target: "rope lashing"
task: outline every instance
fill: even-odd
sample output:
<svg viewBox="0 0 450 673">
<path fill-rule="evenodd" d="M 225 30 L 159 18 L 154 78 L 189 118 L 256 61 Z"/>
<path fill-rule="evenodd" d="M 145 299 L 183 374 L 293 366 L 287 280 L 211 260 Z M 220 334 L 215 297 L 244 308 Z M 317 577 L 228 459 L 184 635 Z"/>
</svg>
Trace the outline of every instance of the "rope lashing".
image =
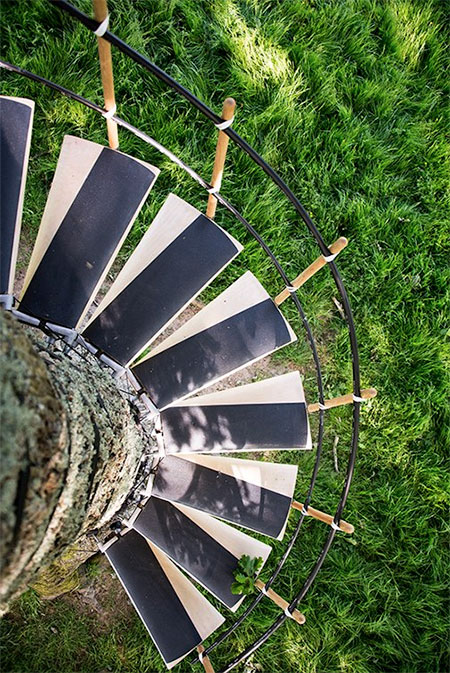
<svg viewBox="0 0 450 673">
<path fill-rule="evenodd" d="M 94 33 L 97 37 L 101 37 L 105 34 L 108 29 L 109 25 L 109 15 L 110 17 L 109 13 L 103 21 L 102 21 L 94 32 Z"/>
<path fill-rule="evenodd" d="M 224 130 L 230 127 L 232 124 L 234 120 L 234 114 L 230 119 L 226 120 L 221 121 L 223 122 L 217 123 L 215 124 L 216 128 L 220 130 Z"/>
</svg>

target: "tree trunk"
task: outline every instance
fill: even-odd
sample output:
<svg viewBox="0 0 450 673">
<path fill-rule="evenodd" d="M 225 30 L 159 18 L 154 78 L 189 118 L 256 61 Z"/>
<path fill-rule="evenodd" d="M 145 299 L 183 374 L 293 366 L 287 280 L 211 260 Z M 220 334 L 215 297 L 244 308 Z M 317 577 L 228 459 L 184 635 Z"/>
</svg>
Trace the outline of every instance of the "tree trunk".
<svg viewBox="0 0 450 673">
<path fill-rule="evenodd" d="M 110 373 L 91 358 L 88 362 L 79 355 L 48 344 L 41 333 L 17 323 L 11 315 L 0 311 L 1 360 L 0 371 L 1 481 L 0 528 L 2 557 L 0 563 L 2 582 L 0 586 L 0 608 L 5 612 L 9 603 L 32 582 L 52 596 L 74 586 L 72 570 L 97 549 L 88 533 L 94 529 L 107 532 L 109 523 L 123 505 L 130 491 L 137 482 L 142 455 L 149 447 L 148 436 L 138 422 L 133 408 L 123 397 Z"/>
</svg>

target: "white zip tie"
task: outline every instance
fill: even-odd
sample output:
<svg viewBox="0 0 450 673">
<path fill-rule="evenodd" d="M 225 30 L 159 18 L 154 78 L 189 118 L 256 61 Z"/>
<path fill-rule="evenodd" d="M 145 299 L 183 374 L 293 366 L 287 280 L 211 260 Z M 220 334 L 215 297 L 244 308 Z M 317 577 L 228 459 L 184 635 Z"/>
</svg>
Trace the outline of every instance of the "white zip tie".
<svg viewBox="0 0 450 673">
<path fill-rule="evenodd" d="M 308 516 L 308 511 L 304 508 L 306 507 L 302 506 L 301 513 L 302 514 L 305 516 Z"/>
<path fill-rule="evenodd" d="M 231 126 L 234 120 L 234 114 L 230 119 L 222 121 L 222 122 L 215 124 L 216 128 L 220 130 L 224 130 L 227 128 Z"/>
<path fill-rule="evenodd" d="M 210 194 L 215 194 L 219 192 L 219 188 L 214 186 L 211 187 L 207 189 L 207 191 Z"/>
<path fill-rule="evenodd" d="M 202 662 L 203 662 L 203 660 L 204 656 L 205 656 L 203 651 L 199 651 L 198 653 L 199 661 Z"/>
<path fill-rule="evenodd" d="M 117 109 L 117 107 L 115 103 L 114 106 L 108 110 L 103 111 L 102 114 L 105 119 L 109 119 L 113 117 L 116 113 Z"/>
<path fill-rule="evenodd" d="M 338 531 L 340 530 L 340 526 L 337 524 L 336 524 L 334 520 L 333 520 L 331 524 L 331 526 L 334 530 Z"/>
<path fill-rule="evenodd" d="M 319 410 L 323 410 L 323 411 L 327 410 L 327 409 L 326 405 L 319 402 L 318 405 L 319 406 Z"/>
<path fill-rule="evenodd" d="M 364 398 L 357 396 L 353 394 L 353 401 L 356 402 L 365 402 L 368 401 Z"/>
<path fill-rule="evenodd" d="M 296 292 L 297 288 L 293 287 L 295 286 L 286 286 L 286 290 L 290 293 L 292 294 Z"/>
<path fill-rule="evenodd" d="M 102 37 L 108 29 L 109 23 L 109 13 L 103 21 L 102 21 L 94 32 L 94 34 L 98 37 Z"/>
<path fill-rule="evenodd" d="M 329 263 L 331 262 L 337 257 L 338 253 L 335 253 L 328 256 L 323 255 L 325 261 Z"/>
<path fill-rule="evenodd" d="M 265 585 L 262 585 L 264 586 L 260 589 L 263 594 L 266 595 L 267 595 L 267 590 Z"/>
<path fill-rule="evenodd" d="M 287 606 L 284 611 L 285 615 L 293 619 L 293 614 L 290 612 L 289 607 L 290 606 Z"/>
</svg>

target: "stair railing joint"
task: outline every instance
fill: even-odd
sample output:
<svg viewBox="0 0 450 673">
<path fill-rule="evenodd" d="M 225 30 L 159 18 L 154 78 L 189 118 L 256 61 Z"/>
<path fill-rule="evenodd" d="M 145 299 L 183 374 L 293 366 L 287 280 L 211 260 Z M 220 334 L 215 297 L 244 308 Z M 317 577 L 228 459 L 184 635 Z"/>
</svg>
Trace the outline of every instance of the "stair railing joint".
<svg viewBox="0 0 450 673">
<path fill-rule="evenodd" d="M 219 123 L 215 123 L 216 128 L 220 130 L 224 130 L 230 127 L 233 123 L 234 119 L 234 114 L 231 118 L 227 119 L 225 119 Z"/>
<path fill-rule="evenodd" d="M 99 25 L 97 29 L 93 31 L 94 33 L 97 37 L 101 37 L 105 34 L 109 27 L 110 14 L 108 13 L 106 17 Z"/>
</svg>

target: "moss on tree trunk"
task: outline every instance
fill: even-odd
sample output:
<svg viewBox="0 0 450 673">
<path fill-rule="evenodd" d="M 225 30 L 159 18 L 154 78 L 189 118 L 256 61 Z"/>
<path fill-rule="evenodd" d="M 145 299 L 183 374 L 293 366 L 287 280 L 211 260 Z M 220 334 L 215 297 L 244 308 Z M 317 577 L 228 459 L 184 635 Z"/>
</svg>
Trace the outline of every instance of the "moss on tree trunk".
<svg viewBox="0 0 450 673">
<path fill-rule="evenodd" d="M 9 314 L 0 311 L 1 362 L 0 366 L 1 492 L 0 514 L 1 562 L 0 606 L 2 610 L 31 583 L 51 596 L 73 587 L 72 571 L 90 555 L 89 549 L 95 550 L 93 543 L 86 535 L 91 529 L 105 527 L 120 508 L 136 481 L 139 464 L 147 443 L 146 435 L 136 421 L 132 408 L 120 394 L 110 373 L 96 364 L 47 345 L 41 334 L 16 322 Z"/>
</svg>

